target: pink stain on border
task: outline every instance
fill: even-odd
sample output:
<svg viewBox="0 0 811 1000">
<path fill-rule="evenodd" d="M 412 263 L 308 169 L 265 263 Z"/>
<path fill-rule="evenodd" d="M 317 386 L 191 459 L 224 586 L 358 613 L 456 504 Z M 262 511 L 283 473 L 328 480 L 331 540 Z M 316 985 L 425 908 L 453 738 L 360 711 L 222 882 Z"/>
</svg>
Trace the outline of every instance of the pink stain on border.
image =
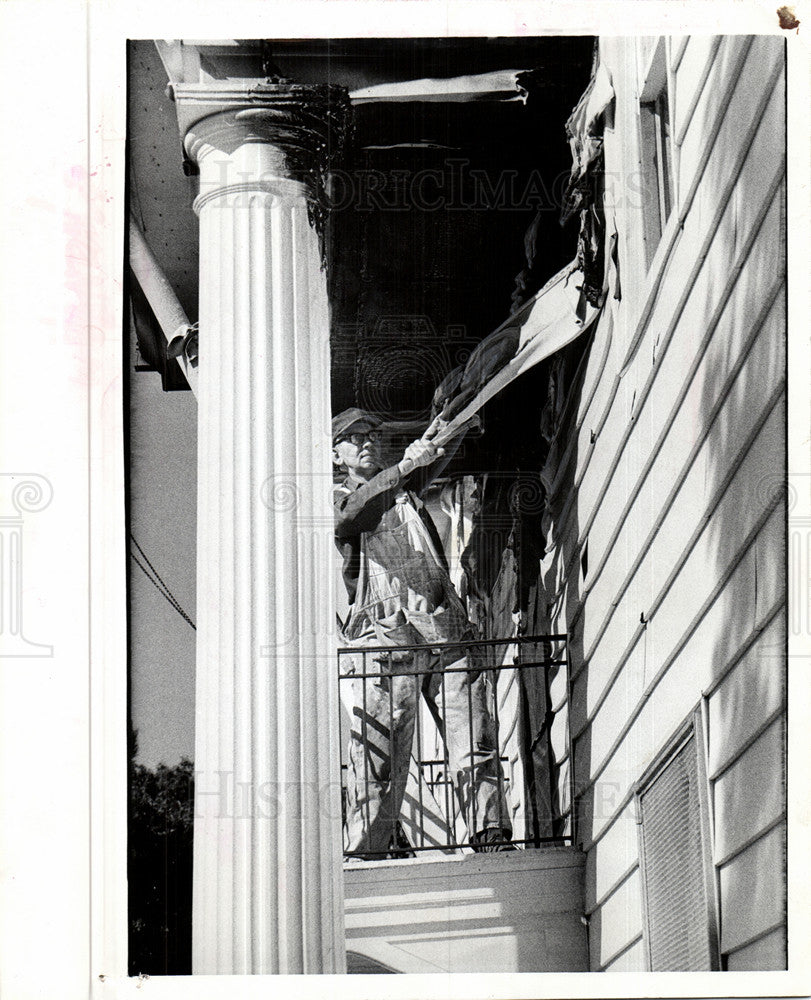
<svg viewBox="0 0 811 1000">
<path fill-rule="evenodd" d="M 65 290 L 64 337 L 66 343 L 75 347 L 74 356 L 79 371 L 74 380 L 88 386 L 89 375 L 87 361 L 88 313 L 89 307 L 88 284 L 88 223 L 87 214 L 88 180 L 86 167 L 75 164 L 68 169 L 65 179 L 65 196 L 63 222 L 64 252 L 64 286 Z"/>
</svg>

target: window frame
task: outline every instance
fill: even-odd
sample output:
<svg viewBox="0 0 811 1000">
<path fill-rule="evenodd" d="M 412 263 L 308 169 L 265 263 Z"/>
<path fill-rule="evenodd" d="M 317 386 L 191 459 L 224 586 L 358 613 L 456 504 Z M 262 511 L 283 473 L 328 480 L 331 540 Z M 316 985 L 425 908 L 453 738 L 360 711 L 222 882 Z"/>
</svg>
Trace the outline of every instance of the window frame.
<svg viewBox="0 0 811 1000">
<path fill-rule="evenodd" d="M 637 77 L 640 82 L 637 95 L 639 160 L 643 181 L 643 191 L 651 193 L 655 199 L 655 213 L 649 204 L 643 203 L 641 209 L 645 267 L 646 272 L 650 271 L 666 230 L 677 204 L 678 148 L 674 138 L 675 72 L 672 66 L 670 37 L 659 35 L 642 66 L 641 61 L 645 56 L 644 39 L 637 41 Z"/>
</svg>

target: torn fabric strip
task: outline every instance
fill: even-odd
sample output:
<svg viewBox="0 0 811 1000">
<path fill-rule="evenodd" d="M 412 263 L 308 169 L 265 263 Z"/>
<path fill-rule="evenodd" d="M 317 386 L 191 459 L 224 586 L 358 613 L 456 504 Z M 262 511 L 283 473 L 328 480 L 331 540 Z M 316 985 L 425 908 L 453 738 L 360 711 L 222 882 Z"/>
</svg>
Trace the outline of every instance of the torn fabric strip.
<svg viewBox="0 0 811 1000">
<path fill-rule="evenodd" d="M 438 446 L 453 438 L 460 428 L 494 396 L 523 373 L 561 349 L 585 332 L 599 315 L 600 310 L 584 299 L 581 292 L 582 273 L 573 263 L 560 272 L 520 311 L 482 342 L 478 350 L 489 344 L 516 342 L 515 355 L 478 388 L 475 395 L 462 409 L 457 411 L 446 427 L 434 440 Z"/>
</svg>

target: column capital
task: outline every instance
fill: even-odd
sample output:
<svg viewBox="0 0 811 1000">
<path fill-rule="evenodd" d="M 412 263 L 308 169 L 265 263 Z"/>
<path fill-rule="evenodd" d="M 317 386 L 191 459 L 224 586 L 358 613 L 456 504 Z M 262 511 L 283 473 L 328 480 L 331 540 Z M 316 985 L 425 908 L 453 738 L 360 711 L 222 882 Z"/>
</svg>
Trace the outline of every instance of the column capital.
<svg viewBox="0 0 811 1000">
<path fill-rule="evenodd" d="M 205 199 L 230 188 L 267 190 L 269 185 L 283 192 L 286 186 L 277 182 L 292 181 L 302 185 L 305 197 L 322 207 L 327 173 L 342 150 L 351 115 L 348 92 L 343 87 L 248 80 L 239 80 L 171 84 L 172 94 L 177 106 L 178 121 L 187 157 L 203 169 L 206 160 L 240 162 L 237 172 L 219 170 L 219 182 L 209 177 L 200 195 Z"/>
</svg>

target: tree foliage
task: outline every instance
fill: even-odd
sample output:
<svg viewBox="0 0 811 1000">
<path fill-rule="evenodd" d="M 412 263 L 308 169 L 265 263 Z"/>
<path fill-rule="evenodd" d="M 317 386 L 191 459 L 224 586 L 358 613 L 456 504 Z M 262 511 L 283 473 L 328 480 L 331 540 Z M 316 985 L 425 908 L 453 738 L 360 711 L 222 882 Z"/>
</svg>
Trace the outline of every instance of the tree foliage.
<svg viewBox="0 0 811 1000">
<path fill-rule="evenodd" d="M 131 975 L 142 973 L 153 975 L 191 974 L 191 898 L 193 799 L 193 763 L 184 757 L 174 768 L 161 764 L 153 770 L 137 763 L 131 764 L 128 867 L 129 887 L 129 970 Z"/>
</svg>

